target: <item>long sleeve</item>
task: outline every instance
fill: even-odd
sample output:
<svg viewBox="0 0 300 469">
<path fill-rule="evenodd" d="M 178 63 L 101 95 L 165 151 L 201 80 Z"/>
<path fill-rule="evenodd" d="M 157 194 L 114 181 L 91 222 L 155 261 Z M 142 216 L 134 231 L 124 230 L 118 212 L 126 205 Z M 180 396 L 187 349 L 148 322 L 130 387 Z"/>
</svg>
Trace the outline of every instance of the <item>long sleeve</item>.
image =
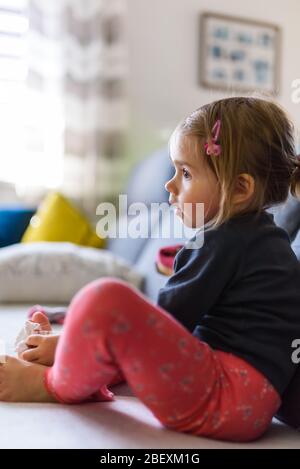
<svg viewBox="0 0 300 469">
<path fill-rule="evenodd" d="M 199 323 L 202 315 L 208 312 L 217 301 L 222 292 L 234 278 L 242 262 L 244 254 L 244 249 L 241 245 L 241 240 L 225 230 L 211 230 L 206 233 L 203 246 L 201 248 L 191 249 L 182 248 L 176 256 L 174 266 L 174 273 L 169 279 L 164 287 L 159 290 L 157 304 L 167 311 L 191 332 Z"/>
</svg>

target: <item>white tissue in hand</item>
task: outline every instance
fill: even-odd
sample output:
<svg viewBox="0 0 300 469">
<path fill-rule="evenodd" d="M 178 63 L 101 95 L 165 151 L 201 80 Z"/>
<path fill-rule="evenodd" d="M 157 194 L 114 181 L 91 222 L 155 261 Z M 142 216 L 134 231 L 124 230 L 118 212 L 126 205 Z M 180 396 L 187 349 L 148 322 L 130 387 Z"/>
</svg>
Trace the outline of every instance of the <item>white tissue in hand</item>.
<svg viewBox="0 0 300 469">
<path fill-rule="evenodd" d="M 26 342 L 27 338 L 34 333 L 36 333 L 39 331 L 40 325 L 39 323 L 35 323 L 31 321 L 26 321 L 25 324 L 19 333 L 15 341 L 15 350 L 19 355 L 23 352 L 28 349 Z"/>
<path fill-rule="evenodd" d="M 15 345 L 15 351 L 16 351 L 18 355 L 22 354 L 24 351 L 28 349 L 28 347 L 26 343 L 26 340 L 23 340 L 19 342 Z"/>
</svg>

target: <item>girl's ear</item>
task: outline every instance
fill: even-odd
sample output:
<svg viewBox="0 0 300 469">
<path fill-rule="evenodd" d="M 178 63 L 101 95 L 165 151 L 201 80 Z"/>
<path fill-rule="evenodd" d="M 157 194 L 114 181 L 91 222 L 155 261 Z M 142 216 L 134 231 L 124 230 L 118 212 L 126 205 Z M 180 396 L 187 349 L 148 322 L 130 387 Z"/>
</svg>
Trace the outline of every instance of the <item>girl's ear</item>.
<svg viewBox="0 0 300 469">
<path fill-rule="evenodd" d="M 253 194 L 255 189 L 255 183 L 254 179 L 250 174 L 246 173 L 241 173 L 243 174 L 239 174 L 236 183 L 234 199 L 234 203 L 236 204 L 240 204 L 249 201 Z"/>
</svg>

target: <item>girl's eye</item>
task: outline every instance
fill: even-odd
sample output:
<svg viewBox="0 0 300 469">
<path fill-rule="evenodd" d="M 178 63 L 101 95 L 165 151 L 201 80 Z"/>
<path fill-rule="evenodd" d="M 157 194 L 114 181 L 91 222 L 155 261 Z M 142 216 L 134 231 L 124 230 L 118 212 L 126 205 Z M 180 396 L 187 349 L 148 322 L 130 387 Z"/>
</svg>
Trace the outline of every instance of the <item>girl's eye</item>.
<svg viewBox="0 0 300 469">
<path fill-rule="evenodd" d="M 184 167 L 182 170 L 183 176 L 185 179 L 189 179 L 190 178 L 190 174 Z"/>
</svg>

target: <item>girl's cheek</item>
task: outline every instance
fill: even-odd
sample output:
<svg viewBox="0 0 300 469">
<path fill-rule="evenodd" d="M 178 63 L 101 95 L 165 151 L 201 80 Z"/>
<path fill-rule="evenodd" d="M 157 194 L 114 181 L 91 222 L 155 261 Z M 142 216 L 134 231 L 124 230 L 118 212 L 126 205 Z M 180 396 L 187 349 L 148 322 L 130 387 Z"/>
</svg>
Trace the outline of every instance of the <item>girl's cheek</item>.
<svg viewBox="0 0 300 469">
<path fill-rule="evenodd" d="M 174 182 L 174 189 L 176 193 L 177 193 L 181 192 L 182 188 L 182 186 L 179 180 L 177 178 Z"/>
</svg>

